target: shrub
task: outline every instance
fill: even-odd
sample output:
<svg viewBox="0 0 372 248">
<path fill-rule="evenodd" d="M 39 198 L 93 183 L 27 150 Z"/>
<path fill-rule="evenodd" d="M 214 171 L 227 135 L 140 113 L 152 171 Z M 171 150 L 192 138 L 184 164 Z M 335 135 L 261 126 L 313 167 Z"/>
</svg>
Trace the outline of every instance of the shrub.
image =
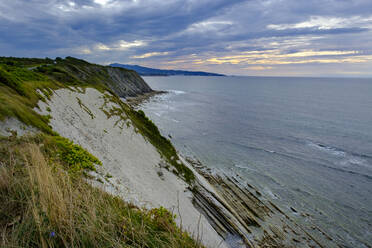
<svg viewBox="0 0 372 248">
<path fill-rule="evenodd" d="M 81 172 L 84 170 L 92 171 L 96 171 L 95 164 L 102 165 L 102 163 L 94 156 L 88 152 L 80 146 L 75 144 L 71 141 L 63 137 L 59 136 L 50 136 L 46 139 L 47 141 L 47 145 L 46 149 L 50 149 L 50 151 L 60 159 L 62 163 L 66 164 L 69 171 L 74 173 L 77 172 Z"/>
<path fill-rule="evenodd" d="M 21 81 L 18 79 L 13 75 L 2 68 L 0 66 L 0 82 L 4 84 L 18 92 L 19 94 L 24 96 L 25 94 L 25 92 L 23 88 L 22 87 Z"/>
</svg>

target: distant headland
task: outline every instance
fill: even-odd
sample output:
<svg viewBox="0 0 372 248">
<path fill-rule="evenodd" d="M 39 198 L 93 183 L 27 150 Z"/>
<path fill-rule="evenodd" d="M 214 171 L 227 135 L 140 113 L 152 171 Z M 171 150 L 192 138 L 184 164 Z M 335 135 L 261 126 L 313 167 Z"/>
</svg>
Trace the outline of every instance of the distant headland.
<svg viewBox="0 0 372 248">
<path fill-rule="evenodd" d="M 226 76 L 226 75 L 214 73 L 198 71 L 194 71 L 176 70 L 167 70 L 151 68 L 141 66 L 137 65 L 122 64 L 116 63 L 112 63 L 114 64 L 110 64 L 110 66 L 115 67 L 119 67 L 127 69 L 136 71 L 139 75 L 144 76 L 170 76 L 175 75 L 194 76 Z"/>
</svg>

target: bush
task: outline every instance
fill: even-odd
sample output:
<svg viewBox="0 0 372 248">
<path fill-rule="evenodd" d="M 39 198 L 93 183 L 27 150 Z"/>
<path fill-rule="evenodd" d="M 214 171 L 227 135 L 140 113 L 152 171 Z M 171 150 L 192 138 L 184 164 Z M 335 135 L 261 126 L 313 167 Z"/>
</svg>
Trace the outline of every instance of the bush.
<svg viewBox="0 0 372 248">
<path fill-rule="evenodd" d="M 98 158 L 97 158 L 88 152 L 80 146 L 75 144 L 71 141 L 63 137 L 59 136 L 51 136 L 46 139 L 47 141 L 47 145 L 46 149 L 48 149 L 61 160 L 61 162 L 67 165 L 67 169 L 71 172 L 75 173 L 77 172 L 81 172 L 85 170 L 90 171 L 96 171 L 95 164 L 102 165 Z M 54 151 L 54 147 L 56 148 Z"/>
<path fill-rule="evenodd" d="M 0 83 L 2 83 L 18 92 L 20 95 L 24 96 L 25 94 L 25 92 L 22 86 L 22 84 L 20 80 L 18 79 L 13 75 L 2 68 L 0 66 Z"/>
</svg>

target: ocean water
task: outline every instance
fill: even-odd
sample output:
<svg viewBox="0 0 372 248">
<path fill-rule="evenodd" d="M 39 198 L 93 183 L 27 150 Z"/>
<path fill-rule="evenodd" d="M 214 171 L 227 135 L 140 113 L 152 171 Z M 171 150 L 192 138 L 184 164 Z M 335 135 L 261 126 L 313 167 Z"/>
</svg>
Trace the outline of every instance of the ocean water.
<svg viewBox="0 0 372 248">
<path fill-rule="evenodd" d="M 239 174 L 248 182 L 256 187 L 300 223 L 309 227 L 317 225 L 339 243 L 347 247 L 372 247 L 372 79 L 290 78 L 260 77 L 193 77 L 173 76 L 171 77 L 144 77 L 145 81 L 155 90 L 168 90 L 169 94 L 159 95 L 140 107 L 159 127 L 164 136 L 172 136 L 172 141 L 181 153 L 198 158 L 203 164 L 213 169 L 221 170 L 228 174 Z M 291 210 L 292 206 L 298 213 Z M 310 215 L 304 217 L 301 213 Z"/>
</svg>

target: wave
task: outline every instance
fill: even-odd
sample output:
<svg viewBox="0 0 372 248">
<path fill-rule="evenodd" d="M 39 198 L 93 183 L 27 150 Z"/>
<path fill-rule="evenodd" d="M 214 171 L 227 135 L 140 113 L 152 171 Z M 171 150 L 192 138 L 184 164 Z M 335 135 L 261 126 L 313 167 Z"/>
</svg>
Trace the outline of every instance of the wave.
<svg viewBox="0 0 372 248">
<path fill-rule="evenodd" d="M 234 167 L 247 170 L 254 171 L 258 171 L 248 166 L 246 166 L 240 163 L 234 163 Z"/>
<path fill-rule="evenodd" d="M 366 159 L 372 159 L 372 156 L 364 154 L 360 154 L 351 152 L 348 152 L 336 147 L 333 147 L 329 146 L 319 143 L 308 142 L 308 145 L 319 150 L 335 156 L 343 160 L 339 163 L 344 166 L 345 166 L 349 164 L 354 165 L 369 167 L 371 167 L 371 166 Z"/>
<path fill-rule="evenodd" d="M 348 152 L 336 147 L 333 147 L 329 146 L 319 143 L 308 142 L 308 145 L 314 147 L 316 147 L 320 149 L 323 149 L 327 151 L 333 152 L 336 154 L 350 154 L 354 156 L 357 156 L 363 158 L 372 159 L 372 155 L 356 153 L 357 152 Z"/>
<path fill-rule="evenodd" d="M 280 198 L 269 189 L 270 188 L 265 187 L 263 191 L 266 195 L 273 199 L 278 199 Z"/>
<path fill-rule="evenodd" d="M 288 154 L 280 152 L 277 152 L 258 147 L 250 146 L 233 142 L 227 142 L 233 145 L 242 147 L 243 148 L 252 150 L 261 151 L 269 153 L 274 154 L 277 156 L 285 157 L 291 159 L 298 161 L 302 161 L 314 165 L 326 168 L 332 170 L 340 172 L 358 176 L 362 177 L 368 180 L 372 180 L 372 176 L 371 175 L 355 171 L 349 169 L 331 166 L 326 164 L 313 161 L 310 161 L 304 158 L 299 157 L 292 154 Z M 366 163 L 368 161 L 362 162 L 358 160 L 356 160 L 353 156 L 349 159 L 351 160 L 355 163 L 359 163 L 356 165 L 360 165 L 363 164 L 364 165 L 368 167 L 370 165 L 362 163 Z M 330 147 L 324 148 L 327 146 L 323 145 L 318 145 L 314 143 L 313 144 L 328 151 Z M 341 154 L 341 152 L 344 152 L 346 156 L 348 154 L 340 149 L 338 153 L 335 152 L 335 154 Z M 226 141 L 219 141 L 222 142 L 226 143 Z M 347 161 L 348 164 L 351 161 Z"/>
<path fill-rule="evenodd" d="M 160 103 L 158 104 L 166 103 L 168 105 L 171 101 L 171 99 L 175 96 L 186 94 L 186 92 L 185 91 L 177 90 L 165 90 L 166 94 L 159 94 L 154 96 L 151 100 L 152 103 Z"/>
<path fill-rule="evenodd" d="M 272 150 L 268 150 L 264 148 L 257 147 L 241 144 L 234 142 L 228 142 L 221 140 L 220 140 L 216 142 L 227 143 L 237 146 L 250 149 L 250 150 L 263 151 L 269 153 L 274 154 L 278 153 L 279 154 L 278 152 Z"/>
<path fill-rule="evenodd" d="M 337 156 L 344 157 L 346 156 L 346 152 L 340 149 L 333 147 L 328 146 L 318 143 L 308 142 L 308 146 L 315 148 L 320 150 Z"/>
<path fill-rule="evenodd" d="M 185 91 L 177 90 L 167 90 L 167 92 L 172 93 L 176 95 L 186 94 L 186 92 Z"/>
</svg>

